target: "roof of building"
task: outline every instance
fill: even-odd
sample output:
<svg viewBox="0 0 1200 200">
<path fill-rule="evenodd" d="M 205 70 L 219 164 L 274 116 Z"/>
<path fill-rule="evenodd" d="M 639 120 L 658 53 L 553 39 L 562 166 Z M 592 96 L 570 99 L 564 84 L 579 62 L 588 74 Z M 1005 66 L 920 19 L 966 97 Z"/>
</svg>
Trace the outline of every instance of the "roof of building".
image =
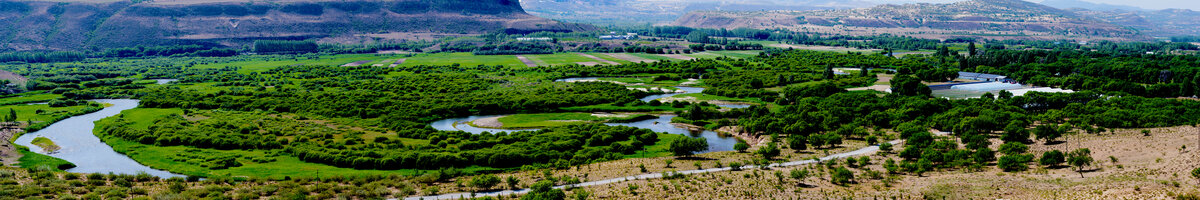
<svg viewBox="0 0 1200 200">
<path fill-rule="evenodd" d="M 988 79 L 1003 79 L 1008 77 L 1002 75 L 988 74 L 981 73 L 965 72 L 958 72 L 959 76 L 959 78 L 963 78 Z"/>
</svg>

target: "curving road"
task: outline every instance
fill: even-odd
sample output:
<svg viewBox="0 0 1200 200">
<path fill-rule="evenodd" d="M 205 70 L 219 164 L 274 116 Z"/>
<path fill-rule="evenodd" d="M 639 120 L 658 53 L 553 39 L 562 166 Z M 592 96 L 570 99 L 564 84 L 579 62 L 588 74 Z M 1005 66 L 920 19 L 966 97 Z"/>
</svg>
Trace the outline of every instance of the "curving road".
<svg viewBox="0 0 1200 200">
<path fill-rule="evenodd" d="M 496 196 L 527 193 L 530 189 L 522 189 L 518 190 L 508 190 L 488 192 L 470 193 L 454 193 L 438 195 L 408 197 L 404 200 L 423 200 L 456 199 L 489 196 Z M 879 146 L 869 146 L 854 151 L 830 155 L 828 156 L 813 160 L 805 160 L 771 164 L 767 167 L 783 167 L 810 164 L 830 160 L 840 159 L 872 153 L 879 150 Z M 602 185 L 641 179 L 653 179 L 662 178 L 663 173 L 652 173 L 594 181 L 570 185 L 560 185 L 553 188 L 560 189 L 568 187 L 582 187 Z M 723 168 L 713 168 L 709 169 L 680 171 L 676 173 L 689 174 L 696 174 L 718 172 L 732 170 L 728 167 Z M 894 145 L 900 145 L 904 140 L 896 140 L 888 142 Z M 757 166 L 748 166 L 744 168 L 757 168 Z"/>
</svg>

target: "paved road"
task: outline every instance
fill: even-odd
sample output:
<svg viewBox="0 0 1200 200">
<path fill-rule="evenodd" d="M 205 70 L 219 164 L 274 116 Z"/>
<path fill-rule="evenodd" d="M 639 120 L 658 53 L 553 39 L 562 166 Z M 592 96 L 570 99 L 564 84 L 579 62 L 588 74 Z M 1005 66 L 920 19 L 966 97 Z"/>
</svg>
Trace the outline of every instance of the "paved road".
<svg viewBox="0 0 1200 200">
<path fill-rule="evenodd" d="M 530 189 L 522 189 L 518 190 L 508 190 L 488 192 L 473 193 L 456 193 L 428 196 L 407 197 L 405 200 L 423 200 L 454 199 L 489 196 L 495 196 L 527 193 Z M 820 158 L 817 160 L 809 160 L 795 161 L 783 163 L 770 164 L 769 167 L 783 167 L 810 164 L 825 161 L 839 159 L 868 154 L 879 150 L 879 146 L 870 146 L 854 151 L 836 154 Z M 662 173 L 652 173 L 596 181 L 592 181 L 571 185 L 561 185 L 553 188 L 560 189 L 570 187 L 582 187 L 602 185 L 641 179 L 653 179 L 662 178 Z M 696 174 L 718 172 L 732 170 L 728 167 L 723 168 L 713 168 L 709 169 L 680 171 L 676 173 L 689 174 Z M 896 140 L 888 142 L 894 145 L 900 145 L 904 140 Z M 748 168 L 757 168 L 755 167 L 745 167 Z"/>
</svg>

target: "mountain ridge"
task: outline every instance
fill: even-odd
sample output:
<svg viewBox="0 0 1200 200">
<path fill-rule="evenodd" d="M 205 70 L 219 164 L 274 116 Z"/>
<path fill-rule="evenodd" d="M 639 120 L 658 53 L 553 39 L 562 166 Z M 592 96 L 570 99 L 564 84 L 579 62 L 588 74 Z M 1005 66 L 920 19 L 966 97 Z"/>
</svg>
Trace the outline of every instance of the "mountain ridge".
<svg viewBox="0 0 1200 200">
<path fill-rule="evenodd" d="M 1030 2 L 1017 0 L 973 0 L 944 4 L 919 3 L 915 4 L 886 4 L 868 8 L 837 10 L 799 11 L 747 12 L 722 12 L 712 11 L 692 12 L 677 20 L 674 25 L 704 28 L 785 28 L 803 31 L 857 35 L 888 34 L 908 35 L 926 38 L 945 39 L 959 37 L 978 37 L 998 39 L 1060 39 L 1067 38 L 1090 39 L 1112 39 L 1117 40 L 1142 37 L 1136 31 L 1072 12 Z"/>
<path fill-rule="evenodd" d="M 0 27 L 9 27 L 0 31 L 0 49 L 17 50 L 70 50 L 160 45 L 197 44 L 209 46 L 241 46 L 258 39 L 329 39 L 347 41 L 370 39 L 366 34 L 407 33 L 432 33 L 475 34 L 499 31 L 517 32 L 550 31 L 564 32 L 596 29 L 588 25 L 563 23 L 530 15 L 514 0 L 492 0 L 478 1 L 456 0 L 422 0 L 286 1 L 268 2 L 235 0 L 231 1 L 165 1 L 134 3 L 128 2 L 106 2 L 96 3 L 0 0 Z"/>
</svg>

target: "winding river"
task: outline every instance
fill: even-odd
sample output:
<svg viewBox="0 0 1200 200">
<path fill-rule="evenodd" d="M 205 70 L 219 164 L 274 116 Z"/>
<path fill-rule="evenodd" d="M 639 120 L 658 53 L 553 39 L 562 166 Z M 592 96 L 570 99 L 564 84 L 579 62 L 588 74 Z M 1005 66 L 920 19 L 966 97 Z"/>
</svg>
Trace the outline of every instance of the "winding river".
<svg viewBox="0 0 1200 200">
<path fill-rule="evenodd" d="M 83 115 L 71 117 L 53 124 L 36 132 L 24 134 L 16 140 L 16 144 L 29 147 L 30 151 L 44 154 L 41 148 L 31 144 L 32 140 L 37 137 L 46 137 L 62 148 L 58 152 L 47 155 L 68 161 L 78 166 L 67 170 L 68 172 L 87 173 L 135 174 L 143 172 L 160 177 L 177 177 L 182 176 L 165 171 L 153 169 L 139 163 L 124 155 L 114 151 L 112 147 L 101 141 L 93 132 L 95 126 L 94 122 L 99 120 L 117 115 L 122 111 L 138 107 L 138 100 L 126 99 L 112 99 L 108 100 L 93 100 L 99 102 L 113 105 L 99 111 Z"/>
</svg>

